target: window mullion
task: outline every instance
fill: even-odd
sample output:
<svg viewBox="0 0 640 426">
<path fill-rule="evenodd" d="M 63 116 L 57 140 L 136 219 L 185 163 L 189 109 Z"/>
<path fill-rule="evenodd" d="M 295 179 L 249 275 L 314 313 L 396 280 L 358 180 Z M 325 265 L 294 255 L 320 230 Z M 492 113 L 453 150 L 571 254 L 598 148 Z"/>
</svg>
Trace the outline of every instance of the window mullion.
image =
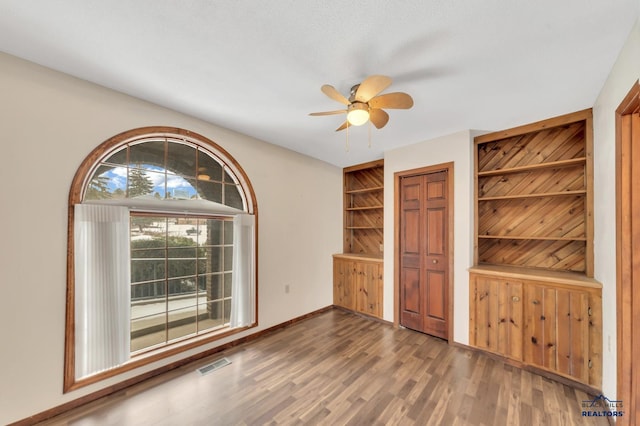
<svg viewBox="0 0 640 426">
<path fill-rule="evenodd" d="M 165 279 L 164 277 L 165 294 L 165 345 L 169 340 L 169 277 L 170 273 L 169 268 L 169 253 L 168 222 L 169 218 L 165 217 L 165 257 L 164 264 L 165 262 Z"/>
</svg>

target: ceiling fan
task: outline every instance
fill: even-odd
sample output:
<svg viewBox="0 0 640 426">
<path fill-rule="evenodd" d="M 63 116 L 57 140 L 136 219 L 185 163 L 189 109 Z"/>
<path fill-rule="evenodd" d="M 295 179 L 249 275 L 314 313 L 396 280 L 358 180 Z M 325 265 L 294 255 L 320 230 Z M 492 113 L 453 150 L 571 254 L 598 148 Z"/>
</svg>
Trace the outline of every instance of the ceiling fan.
<svg viewBox="0 0 640 426">
<path fill-rule="evenodd" d="M 351 89 L 349 98 L 345 97 L 332 86 L 327 84 L 323 85 L 321 89 L 327 96 L 347 106 L 344 110 L 310 113 L 311 116 L 318 116 L 342 114 L 347 114 L 346 121 L 335 131 L 341 131 L 352 125 L 357 126 L 362 125 L 369 121 L 379 129 L 385 126 L 389 119 L 389 115 L 381 108 L 394 109 L 410 109 L 413 105 L 413 100 L 411 96 L 402 92 L 394 92 L 380 95 L 381 92 L 391 85 L 392 81 L 390 77 L 379 75 L 373 75 L 368 77 L 359 84 L 354 85 Z"/>
</svg>

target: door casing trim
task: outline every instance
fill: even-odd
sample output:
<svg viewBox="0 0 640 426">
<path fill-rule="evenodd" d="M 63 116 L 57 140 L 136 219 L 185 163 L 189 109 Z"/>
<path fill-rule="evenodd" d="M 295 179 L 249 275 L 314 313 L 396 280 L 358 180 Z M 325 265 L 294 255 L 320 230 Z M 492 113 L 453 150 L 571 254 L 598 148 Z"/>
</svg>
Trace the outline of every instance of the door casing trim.
<svg viewBox="0 0 640 426">
<path fill-rule="evenodd" d="M 640 110 L 640 82 L 636 81 L 617 109 L 615 118 L 616 124 L 616 255 L 617 369 L 617 392 L 616 399 L 624 401 L 625 416 L 617 421 L 622 425 L 636 424 L 638 417 L 636 412 L 640 407 L 640 397 L 637 393 L 640 382 L 640 370 L 633 362 L 640 353 L 640 342 L 636 334 L 640 328 L 640 289 L 633 287 L 639 283 L 638 267 L 634 265 L 634 251 L 640 247 L 640 239 L 632 233 L 639 227 L 637 210 L 634 214 L 634 205 L 640 201 L 632 195 L 634 190 L 632 186 L 634 168 L 638 166 L 634 159 L 640 157 L 640 141 L 637 135 L 632 134 L 630 114 L 637 114 Z"/>
</svg>

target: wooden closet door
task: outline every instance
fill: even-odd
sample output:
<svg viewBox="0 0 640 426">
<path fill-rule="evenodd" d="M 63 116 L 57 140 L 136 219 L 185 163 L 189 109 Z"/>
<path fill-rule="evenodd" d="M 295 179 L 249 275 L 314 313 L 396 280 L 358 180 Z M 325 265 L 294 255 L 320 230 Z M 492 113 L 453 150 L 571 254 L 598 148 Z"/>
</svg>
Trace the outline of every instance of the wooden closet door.
<svg viewBox="0 0 640 426">
<path fill-rule="evenodd" d="M 448 183 L 446 170 L 432 173 L 402 178 L 400 188 L 400 248 L 401 252 L 400 297 L 400 324 L 406 327 L 442 338 L 448 338 L 448 246 Z"/>
</svg>

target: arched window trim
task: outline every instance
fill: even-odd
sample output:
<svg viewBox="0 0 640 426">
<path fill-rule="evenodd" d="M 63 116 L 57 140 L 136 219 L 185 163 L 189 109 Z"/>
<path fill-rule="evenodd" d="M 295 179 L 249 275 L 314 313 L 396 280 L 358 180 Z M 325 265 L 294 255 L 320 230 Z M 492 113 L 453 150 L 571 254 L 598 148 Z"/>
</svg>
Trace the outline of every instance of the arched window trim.
<svg viewBox="0 0 640 426">
<path fill-rule="evenodd" d="M 258 325 L 258 279 L 257 275 L 258 265 L 258 209 L 254 190 L 245 172 L 235 159 L 225 150 L 213 141 L 195 132 L 175 127 L 154 126 L 139 128 L 123 132 L 108 139 L 93 150 L 82 162 L 73 178 L 70 190 L 68 209 L 67 272 L 65 341 L 65 359 L 63 389 L 64 393 L 86 386 L 189 350 L 241 332 Z M 237 178 L 246 198 L 246 211 L 255 217 L 255 292 L 255 324 L 211 335 L 202 335 L 135 358 L 123 365 L 82 379 L 75 379 L 75 315 L 74 240 L 74 206 L 82 202 L 88 181 L 101 161 L 126 144 L 149 138 L 170 138 L 176 141 L 182 140 L 187 143 L 209 152 L 213 157 L 221 160 L 231 171 L 233 176 Z"/>
</svg>

